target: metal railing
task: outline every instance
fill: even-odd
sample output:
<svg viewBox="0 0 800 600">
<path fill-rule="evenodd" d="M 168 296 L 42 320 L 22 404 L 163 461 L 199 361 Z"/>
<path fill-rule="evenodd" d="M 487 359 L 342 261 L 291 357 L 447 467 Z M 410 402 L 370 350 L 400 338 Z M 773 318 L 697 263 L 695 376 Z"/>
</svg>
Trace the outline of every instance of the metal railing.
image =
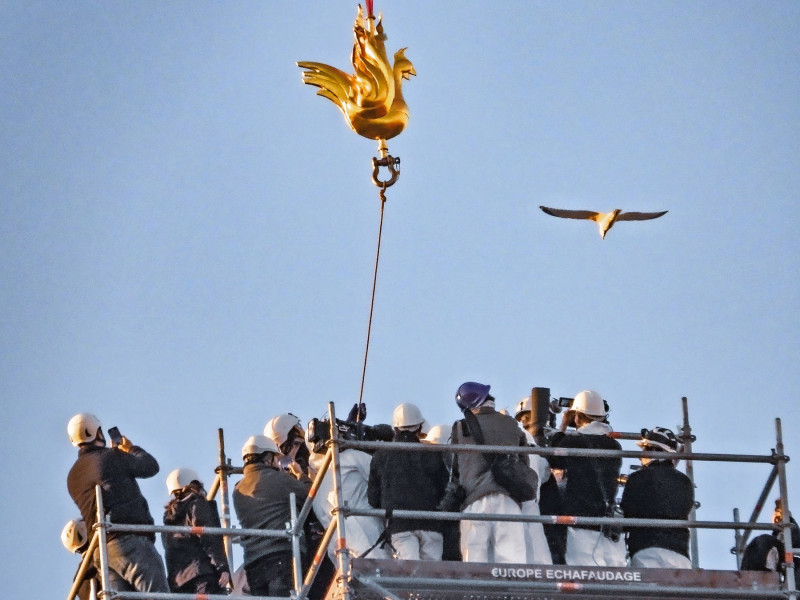
<svg viewBox="0 0 800 600">
<path fill-rule="evenodd" d="M 291 519 L 284 530 L 257 530 L 231 527 L 228 477 L 242 473 L 242 468 L 233 466 L 225 455 L 223 431 L 219 430 L 219 464 L 216 468 L 216 477 L 207 495 L 210 500 L 219 494 L 223 527 L 204 527 L 113 524 L 105 515 L 100 486 L 96 490 L 98 518 L 92 538 L 67 599 L 73 600 L 84 576 L 91 566 L 94 554 L 99 554 L 100 572 L 99 598 L 177 600 L 196 596 L 192 594 L 114 591 L 109 586 L 107 540 L 109 532 L 148 533 L 188 533 L 223 536 L 231 574 L 234 570 L 232 548 L 233 539 L 243 536 L 284 537 L 291 541 L 294 588 L 290 596 L 295 600 L 305 600 L 323 561 L 329 545 L 336 539 L 334 549 L 338 571 L 339 599 L 350 600 L 352 594 L 351 583 L 354 579 L 370 590 L 392 600 L 400 599 L 386 587 L 403 583 L 445 589 L 507 590 L 553 593 L 571 592 L 626 595 L 643 592 L 634 585 L 505 581 L 471 579 L 467 582 L 457 579 L 416 577 L 368 576 L 352 571 L 346 539 L 346 516 L 387 517 L 385 509 L 356 509 L 347 506 L 343 495 L 339 452 L 349 449 L 369 451 L 387 447 L 387 442 L 376 442 L 345 440 L 338 437 L 334 405 L 329 403 L 329 417 L 331 426 L 329 448 L 298 514 L 293 493 L 290 501 Z M 514 521 L 547 525 L 590 526 L 615 525 L 629 527 L 689 528 L 691 535 L 690 553 L 693 568 L 697 568 L 697 539 L 695 534 L 698 529 L 730 529 L 735 532 L 737 561 L 752 531 L 782 531 L 785 544 L 783 560 L 784 578 L 780 591 L 728 589 L 647 585 L 646 590 L 650 596 L 729 598 L 799 598 L 795 588 L 793 554 L 785 463 L 789 460 L 784 451 L 780 418 L 776 420 L 776 447 L 769 456 L 691 452 L 692 437 L 684 398 L 684 425 L 680 438 L 684 445 L 682 452 L 671 454 L 670 458 L 684 461 L 691 479 L 693 461 L 771 464 L 773 468 L 750 519 L 745 523 L 738 520 L 738 510 L 733 521 L 697 521 L 693 510 L 687 520 L 547 515 L 520 515 L 394 510 L 393 517 L 447 521 Z M 304 575 L 302 571 L 300 537 L 318 491 L 330 468 L 332 474 L 335 503 L 331 521 Z M 514 447 L 515 453 L 565 457 L 627 458 L 664 458 L 663 452 L 539 447 Z M 472 445 L 444 445 L 390 442 L 393 451 L 409 450 L 452 454 L 457 453 L 509 453 L 509 446 Z M 762 507 L 776 480 L 779 484 L 780 500 L 784 509 L 781 523 L 756 522 Z M 276 600 L 267 596 L 217 595 L 202 595 L 209 600 Z M 618 439 L 637 439 L 633 435 L 617 434 Z"/>
</svg>

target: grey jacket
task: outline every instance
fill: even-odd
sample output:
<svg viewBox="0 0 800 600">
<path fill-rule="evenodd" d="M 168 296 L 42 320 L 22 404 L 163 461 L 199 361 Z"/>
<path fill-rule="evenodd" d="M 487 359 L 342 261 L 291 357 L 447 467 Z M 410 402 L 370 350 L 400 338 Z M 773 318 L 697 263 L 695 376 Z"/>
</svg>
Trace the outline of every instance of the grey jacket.
<svg viewBox="0 0 800 600">
<path fill-rule="evenodd" d="M 233 494 L 234 508 L 242 528 L 249 529 L 285 530 L 290 518 L 289 494 L 293 491 L 296 495 L 296 503 L 300 509 L 306 498 L 311 486 L 311 481 L 299 481 L 287 473 L 261 463 L 245 464 L 243 478 L 236 484 Z M 244 564 L 247 565 L 260 558 L 272 553 L 291 550 L 291 544 L 288 538 L 242 537 L 242 544 L 244 552 Z"/>
<path fill-rule="evenodd" d="M 467 494 L 461 509 L 487 495 L 498 493 L 508 495 L 507 491 L 496 482 L 491 472 L 489 464 L 481 453 L 461 453 L 455 454 L 456 464 L 460 483 L 464 488 Z M 524 433 L 512 417 L 496 412 L 493 407 L 483 406 L 473 411 L 481 428 L 486 445 L 521 446 L 527 445 Z M 461 421 L 456 421 L 453 426 L 452 433 L 452 444 L 477 444 L 473 437 L 464 434 Z"/>
</svg>

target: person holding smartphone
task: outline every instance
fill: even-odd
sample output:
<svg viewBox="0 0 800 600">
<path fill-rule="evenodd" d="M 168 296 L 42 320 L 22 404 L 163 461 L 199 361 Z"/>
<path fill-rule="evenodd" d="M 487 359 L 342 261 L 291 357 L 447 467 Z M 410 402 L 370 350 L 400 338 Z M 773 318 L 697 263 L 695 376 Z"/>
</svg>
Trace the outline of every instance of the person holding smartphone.
<svg viewBox="0 0 800 600">
<path fill-rule="evenodd" d="M 68 492 L 79 509 L 88 531 L 93 531 L 97 518 L 95 487 L 100 484 L 105 512 L 111 523 L 153 525 L 154 521 L 136 480 L 155 476 L 159 470 L 158 462 L 141 447 L 132 444 L 130 440 L 114 431 L 116 438 L 112 448 L 108 447 L 98 417 L 88 413 L 80 413 L 70 419 L 67 428 L 70 441 L 78 450 L 78 457 L 67 477 Z M 155 534 L 118 532 L 111 530 L 107 536 L 107 551 L 111 591 L 169 592 L 164 564 L 154 545 Z M 95 557 L 95 563 L 99 568 L 99 552 Z"/>
<path fill-rule="evenodd" d="M 233 492 L 233 505 L 242 529 L 257 529 L 282 530 L 290 520 L 290 496 L 293 492 L 298 510 L 302 507 L 311 487 L 311 480 L 302 472 L 293 477 L 294 462 L 288 472 L 280 468 L 279 461 L 282 455 L 276 443 L 265 435 L 254 435 L 247 439 L 242 449 L 243 477 L 235 486 Z M 290 541 L 286 538 L 242 536 L 241 540 L 244 556 L 244 567 L 251 594 L 259 596 L 289 596 L 292 586 L 292 551 Z"/>
</svg>

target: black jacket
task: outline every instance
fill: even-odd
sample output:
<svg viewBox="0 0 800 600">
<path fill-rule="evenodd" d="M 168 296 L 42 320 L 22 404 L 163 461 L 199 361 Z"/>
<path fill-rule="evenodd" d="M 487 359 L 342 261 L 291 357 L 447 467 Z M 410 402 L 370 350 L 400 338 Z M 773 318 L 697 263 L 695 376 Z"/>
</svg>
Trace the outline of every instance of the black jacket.
<svg viewBox="0 0 800 600">
<path fill-rule="evenodd" d="M 197 577 L 212 575 L 219 577 L 220 574 L 229 570 L 221 536 L 213 535 L 196 535 L 188 533 L 162 533 L 162 541 L 164 546 L 168 580 L 170 590 L 174 592 Z M 180 499 L 171 501 L 167 506 L 164 516 L 164 524 L 169 525 L 202 527 L 221 527 L 220 521 L 215 502 L 206 500 L 200 493 L 192 491 Z"/>
<path fill-rule="evenodd" d="M 146 500 L 142 495 L 136 479 L 153 477 L 160 470 L 157 461 L 140 447 L 134 445 L 130 453 L 118 449 L 96 446 L 85 446 L 80 449 L 78 458 L 70 471 L 67 479 L 68 491 L 79 509 L 87 527 L 87 531 L 91 532 L 97 520 L 97 510 L 95 492 L 95 486 L 99 484 L 102 489 L 102 498 L 106 514 L 112 523 L 127 524 L 143 524 L 150 525 L 154 523 Z M 109 532 L 109 539 L 126 534 Z M 144 534 L 154 541 L 156 536 L 152 533 Z"/>
<path fill-rule="evenodd" d="M 442 498 L 448 478 L 448 471 L 444 463 L 441 453 L 418 451 L 397 451 L 388 447 L 377 450 L 371 460 L 368 487 L 368 501 L 373 508 L 434 511 Z M 441 531 L 441 521 L 392 518 L 389 524 L 389 532 L 394 533 L 416 530 Z M 420 443 L 415 433 L 401 431 L 395 437 L 395 441 Z"/>
<path fill-rule="evenodd" d="M 674 467 L 671 461 L 659 461 L 653 462 L 630 475 L 625 485 L 620 506 L 626 518 L 643 518 L 687 520 L 694 501 L 694 490 L 690 479 Z M 641 550 L 651 547 L 664 548 L 689 557 L 689 528 L 648 528 L 632 527 L 627 529 L 627 544 L 631 556 Z"/>
<path fill-rule="evenodd" d="M 618 487 L 617 480 L 622 462 L 621 458 L 565 457 L 551 456 L 549 461 L 553 469 L 565 469 L 567 480 L 562 499 L 562 515 L 599 517 L 606 516 L 608 504 L 614 502 Z M 615 439 L 603 434 L 589 434 L 579 433 L 572 436 L 558 431 L 550 440 L 551 447 L 590 449 L 611 449 L 620 450 L 621 446 Z"/>
</svg>

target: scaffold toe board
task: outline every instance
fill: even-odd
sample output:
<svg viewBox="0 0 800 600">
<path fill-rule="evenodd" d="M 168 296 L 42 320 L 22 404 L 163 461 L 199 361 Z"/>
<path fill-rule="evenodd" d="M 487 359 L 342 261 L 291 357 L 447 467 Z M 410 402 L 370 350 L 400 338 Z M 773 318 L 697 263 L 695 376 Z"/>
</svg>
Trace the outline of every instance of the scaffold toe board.
<svg viewBox="0 0 800 600">
<path fill-rule="evenodd" d="M 770 572 L 710 570 L 642 569 L 618 567 L 584 567 L 560 565 L 537 565 L 355 559 L 351 563 L 349 594 L 352 600 L 552 600 L 559 598 L 584 599 L 603 597 L 630 600 L 661 599 L 784 598 L 778 574 Z M 340 600 L 343 596 L 341 587 L 333 585 L 328 593 L 327 600 Z"/>
</svg>

